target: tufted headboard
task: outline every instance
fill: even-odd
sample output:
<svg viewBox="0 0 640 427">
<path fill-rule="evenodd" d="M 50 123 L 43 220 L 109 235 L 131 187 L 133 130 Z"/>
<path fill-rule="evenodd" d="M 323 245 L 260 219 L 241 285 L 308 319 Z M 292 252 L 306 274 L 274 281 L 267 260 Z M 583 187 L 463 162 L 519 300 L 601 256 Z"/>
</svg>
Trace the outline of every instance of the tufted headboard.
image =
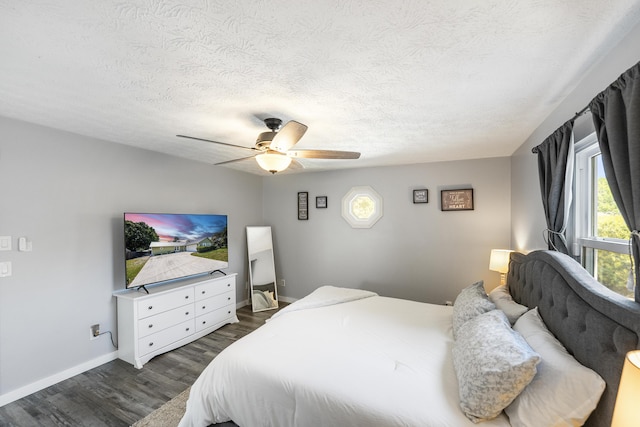
<svg viewBox="0 0 640 427">
<path fill-rule="evenodd" d="M 640 348 L 640 304 L 629 300 L 607 289 L 598 282 L 572 258 L 558 252 L 548 251 L 537 251 L 527 254 L 511 253 L 507 283 L 514 300 L 531 308 L 538 306 L 540 314 L 549 329 L 579 362 L 597 372 L 605 381 L 607 386 L 597 407 L 584 426 L 597 427 L 610 425 L 614 405 L 625 356 L 628 351 Z"/>
</svg>

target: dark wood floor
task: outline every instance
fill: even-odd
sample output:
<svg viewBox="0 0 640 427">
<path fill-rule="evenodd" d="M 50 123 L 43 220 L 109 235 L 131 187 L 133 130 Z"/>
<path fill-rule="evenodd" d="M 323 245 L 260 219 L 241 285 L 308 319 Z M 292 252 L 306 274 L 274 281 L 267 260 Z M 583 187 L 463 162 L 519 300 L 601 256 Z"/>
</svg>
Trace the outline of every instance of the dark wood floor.
<svg viewBox="0 0 640 427">
<path fill-rule="evenodd" d="M 220 351 L 236 340 L 264 324 L 264 320 L 272 316 L 274 311 L 252 313 L 250 306 L 245 306 L 237 311 L 239 323 L 228 325 L 192 343 L 152 359 L 140 370 L 119 359 L 113 361 L 73 377 L 0 408 L 0 426 L 32 427 L 61 426 L 129 426 L 173 398 L 192 384 L 201 372 Z"/>
</svg>

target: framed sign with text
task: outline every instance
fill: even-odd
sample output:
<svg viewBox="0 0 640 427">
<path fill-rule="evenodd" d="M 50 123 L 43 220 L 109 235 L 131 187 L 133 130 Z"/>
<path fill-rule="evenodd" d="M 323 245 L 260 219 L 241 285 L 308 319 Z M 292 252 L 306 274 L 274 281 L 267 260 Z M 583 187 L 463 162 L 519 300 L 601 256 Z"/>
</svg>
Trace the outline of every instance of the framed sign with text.
<svg viewBox="0 0 640 427">
<path fill-rule="evenodd" d="M 457 189 L 455 190 L 441 190 L 441 211 L 447 211 L 474 210 L 473 189 Z"/>
<path fill-rule="evenodd" d="M 413 203 L 416 204 L 424 203 L 428 203 L 428 190 L 426 189 L 414 189 L 413 192 Z"/>
<path fill-rule="evenodd" d="M 324 209 L 328 207 L 328 200 L 327 196 L 317 196 L 316 199 L 316 208 L 321 209 L 321 208 Z"/>
<path fill-rule="evenodd" d="M 308 220 L 308 192 L 298 192 L 298 220 Z"/>
</svg>

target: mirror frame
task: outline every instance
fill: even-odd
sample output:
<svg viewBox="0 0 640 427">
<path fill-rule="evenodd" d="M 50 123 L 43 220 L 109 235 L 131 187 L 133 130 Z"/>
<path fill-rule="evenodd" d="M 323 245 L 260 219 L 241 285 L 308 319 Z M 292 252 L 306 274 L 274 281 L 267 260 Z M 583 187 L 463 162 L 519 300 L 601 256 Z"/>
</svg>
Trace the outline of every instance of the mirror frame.
<svg viewBox="0 0 640 427">
<path fill-rule="evenodd" d="M 279 308 L 278 300 L 272 237 L 271 226 L 246 226 L 247 244 L 249 289 L 249 299 L 251 302 L 253 312 L 256 312 L 275 309 Z M 267 291 L 267 293 L 272 293 L 272 297 L 266 296 L 266 303 L 271 305 L 266 307 L 262 306 L 258 307 L 257 301 L 254 297 L 254 291 Z M 261 261 L 261 268 L 259 284 L 254 283 L 259 279 L 254 277 L 255 273 L 255 264 L 258 260 Z"/>
</svg>

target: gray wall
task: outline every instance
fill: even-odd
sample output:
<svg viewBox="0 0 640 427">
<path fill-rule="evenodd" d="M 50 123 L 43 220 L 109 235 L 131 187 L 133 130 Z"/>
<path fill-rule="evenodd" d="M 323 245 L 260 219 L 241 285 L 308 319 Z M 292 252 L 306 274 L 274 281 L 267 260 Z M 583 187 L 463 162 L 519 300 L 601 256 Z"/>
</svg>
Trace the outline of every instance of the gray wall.
<svg viewBox="0 0 640 427">
<path fill-rule="evenodd" d="M 238 301 L 247 299 L 242 285 L 246 280 L 246 249 L 245 226 L 262 220 L 262 178 L 243 173 L 71 134 L 0 117 L 0 234 L 13 236 L 14 251 L 0 253 L 0 261 L 13 261 L 13 277 L 0 279 L 0 395 L 115 351 L 107 335 L 93 341 L 89 340 L 89 326 L 98 322 L 103 330 L 116 331 L 115 302 L 111 292 L 124 287 L 123 211 L 177 212 L 182 213 L 220 213 L 229 215 L 230 271 L 238 271 Z M 33 252 L 17 252 L 17 239 L 26 235 L 33 243 Z"/>
<path fill-rule="evenodd" d="M 488 270 L 490 249 L 508 247 L 510 240 L 510 158 L 487 159 L 402 166 L 275 176 L 264 180 L 264 223 L 273 227 L 273 235 L 277 278 L 286 280 L 286 286 L 278 288 L 279 295 L 298 299 L 324 284 L 368 289 L 389 296 L 438 303 L 454 299 L 460 289 L 483 278 L 490 287 L 499 283 L 499 274 Z M 383 197 L 384 215 L 371 229 L 354 229 L 341 217 L 341 199 L 353 186 L 370 185 Z M 441 188 L 474 188 L 475 206 L 474 211 L 440 212 L 439 196 Z M 297 195 L 299 191 L 309 191 L 309 221 L 297 220 Z M 413 205 L 412 190 L 426 187 L 429 191 L 429 203 Z M 315 196 L 328 196 L 328 209 L 315 209 Z"/>
<path fill-rule="evenodd" d="M 537 166 L 537 156 L 531 153 L 531 148 L 539 144 L 565 122 L 573 117 L 575 113 L 588 105 L 593 98 L 607 87 L 629 68 L 640 60 L 640 25 L 637 25 L 620 44 L 608 53 L 602 51 L 602 61 L 585 73 L 584 77 L 570 94 L 518 149 L 511 158 L 511 168 L 512 172 L 511 193 L 512 235 L 511 248 L 524 252 L 538 249 L 547 249 L 542 236 L 546 227 L 540 194 Z M 576 121 L 576 138 L 584 136 L 592 126 L 590 113 Z"/>
</svg>

